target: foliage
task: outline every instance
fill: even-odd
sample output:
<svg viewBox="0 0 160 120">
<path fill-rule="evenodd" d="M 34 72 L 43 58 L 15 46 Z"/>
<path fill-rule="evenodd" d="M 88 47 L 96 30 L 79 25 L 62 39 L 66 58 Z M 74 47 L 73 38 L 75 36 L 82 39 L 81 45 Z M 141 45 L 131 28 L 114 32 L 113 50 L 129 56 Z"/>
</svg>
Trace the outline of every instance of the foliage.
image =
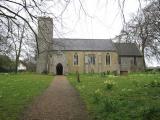
<svg viewBox="0 0 160 120">
<path fill-rule="evenodd" d="M 100 101 L 102 101 L 100 107 L 101 105 L 100 109 L 101 107 L 101 112 L 105 112 L 103 113 L 110 112 L 108 113 L 112 112 L 110 113 L 115 112 L 117 111 L 117 106 L 118 108 L 116 101 L 111 99 L 107 97 L 105 97 Z"/>
<path fill-rule="evenodd" d="M 12 62 L 11 60 L 8 56 L 4 55 L 0 55 L 0 72 L 8 72 L 13 71 L 14 64 L 13 60 Z"/>
<path fill-rule="evenodd" d="M 101 77 L 101 74 L 95 74 L 91 75 L 87 74 L 81 74 L 81 83 L 77 83 L 75 74 L 69 74 L 68 78 L 71 84 L 76 87 L 80 94 L 86 104 L 92 118 L 96 120 L 144 120 L 142 119 L 150 120 L 150 118 L 152 118 L 151 120 L 158 120 L 155 118 L 160 118 L 160 110 L 159 112 L 160 100 L 159 102 L 160 97 L 159 92 L 160 94 L 160 87 L 151 87 L 150 85 L 154 80 L 158 81 L 156 83 L 160 81 L 160 74 L 148 74 L 141 72 L 143 73 L 132 73 L 127 76 L 114 76 L 112 75 Z M 115 83 L 114 88 L 115 89 L 110 90 L 106 90 L 106 87 L 104 83 L 106 81 L 111 81 Z M 153 117 L 149 117 L 149 116 L 153 116 Z M 78 88 L 80 87 L 81 89 Z"/>
<path fill-rule="evenodd" d="M 105 77 L 106 73 L 105 72 L 101 72 L 101 77 Z"/>
<path fill-rule="evenodd" d="M 107 90 L 111 90 L 115 84 L 116 83 L 110 80 L 106 80 L 105 82 L 104 80 L 105 87 Z"/>
<path fill-rule="evenodd" d="M 49 71 L 45 70 L 41 73 L 44 74 L 48 74 L 48 72 Z"/>
<path fill-rule="evenodd" d="M 0 55 L 0 66 L 6 66 L 11 63 L 11 60 L 8 56 L 4 55 Z"/>
<path fill-rule="evenodd" d="M 111 72 L 109 71 L 107 71 L 107 75 L 110 75 Z"/>
<path fill-rule="evenodd" d="M 92 96 L 93 100 L 93 103 L 99 103 L 102 97 L 102 91 L 99 89 L 95 90 L 95 91 Z"/>
<path fill-rule="evenodd" d="M 37 96 L 37 95 L 41 94 L 44 89 L 47 88 L 52 79 L 52 76 L 41 75 L 21 73 L 21 74 L 14 75 L 16 74 L 0 74 L 0 120 L 18 120 L 20 115 L 25 108 L 33 99 L 33 97 Z"/>
<path fill-rule="evenodd" d="M 143 120 L 159 120 L 160 114 L 160 108 L 152 107 L 154 108 L 150 108 L 144 111 L 143 116 Z"/>
<path fill-rule="evenodd" d="M 113 71 L 112 74 L 116 76 L 118 75 L 118 72 L 117 71 Z"/>
<path fill-rule="evenodd" d="M 152 87 L 160 87 L 160 81 L 154 80 L 152 81 L 151 81 L 149 85 Z"/>
</svg>

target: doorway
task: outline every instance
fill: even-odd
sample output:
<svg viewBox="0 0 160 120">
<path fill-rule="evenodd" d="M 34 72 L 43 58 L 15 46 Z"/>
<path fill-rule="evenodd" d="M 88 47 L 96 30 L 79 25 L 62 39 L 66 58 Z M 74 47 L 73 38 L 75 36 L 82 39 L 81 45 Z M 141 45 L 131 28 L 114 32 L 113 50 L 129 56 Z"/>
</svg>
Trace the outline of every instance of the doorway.
<svg viewBox="0 0 160 120">
<path fill-rule="evenodd" d="M 57 63 L 56 70 L 56 74 L 59 75 L 63 75 L 63 67 L 61 63 L 59 63 L 58 65 Z"/>
</svg>

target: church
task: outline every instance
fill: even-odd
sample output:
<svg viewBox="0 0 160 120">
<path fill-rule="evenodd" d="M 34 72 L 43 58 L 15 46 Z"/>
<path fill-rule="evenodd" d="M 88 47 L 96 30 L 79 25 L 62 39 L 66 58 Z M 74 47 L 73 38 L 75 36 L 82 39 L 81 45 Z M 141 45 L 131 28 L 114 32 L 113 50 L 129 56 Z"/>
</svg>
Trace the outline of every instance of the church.
<svg viewBox="0 0 160 120">
<path fill-rule="evenodd" d="M 115 43 L 110 39 L 78 39 L 58 38 L 54 38 L 53 31 L 53 19 L 48 17 L 40 17 L 38 20 L 38 42 L 39 54 L 37 58 L 37 67 L 36 69 L 37 73 L 49 73 L 55 75 L 65 75 L 69 73 L 73 73 L 77 72 L 82 73 L 94 73 L 111 72 L 115 72 L 119 74 L 122 73 L 127 72 L 140 71 L 144 69 L 143 61 L 143 57 L 142 54 L 139 49 L 135 43 Z"/>
</svg>

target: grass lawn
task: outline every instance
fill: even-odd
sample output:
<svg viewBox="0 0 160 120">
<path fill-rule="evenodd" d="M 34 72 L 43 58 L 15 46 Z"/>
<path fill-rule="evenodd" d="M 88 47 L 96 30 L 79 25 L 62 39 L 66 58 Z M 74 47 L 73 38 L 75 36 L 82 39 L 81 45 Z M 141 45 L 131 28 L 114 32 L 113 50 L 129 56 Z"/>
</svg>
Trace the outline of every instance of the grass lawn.
<svg viewBox="0 0 160 120">
<path fill-rule="evenodd" d="M 76 80 L 76 75 L 72 74 L 68 76 L 68 78 L 72 85 L 79 91 L 81 96 L 86 103 L 88 109 L 91 116 L 94 120 L 160 120 L 160 74 L 131 74 L 127 76 L 118 76 L 118 77 L 110 75 L 102 76 L 98 74 L 86 75 L 88 74 L 81 74 L 80 77 L 81 82 L 79 84 Z"/>
<path fill-rule="evenodd" d="M 53 76 L 42 75 L 34 74 L 16 74 L 18 75 L 12 74 L 8 74 L 4 75 L 0 74 L 0 120 L 18 120 L 21 114 L 24 110 L 27 105 L 33 100 L 34 96 L 40 95 L 40 93 L 42 93 L 44 89 L 46 89 L 53 78 Z"/>
</svg>

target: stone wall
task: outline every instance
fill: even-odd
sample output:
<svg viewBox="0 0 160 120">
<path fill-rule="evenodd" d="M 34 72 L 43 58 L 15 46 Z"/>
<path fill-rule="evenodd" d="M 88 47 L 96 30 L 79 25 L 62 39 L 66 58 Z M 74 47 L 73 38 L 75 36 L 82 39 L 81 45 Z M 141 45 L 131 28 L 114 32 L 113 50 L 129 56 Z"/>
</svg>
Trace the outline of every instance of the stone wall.
<svg viewBox="0 0 160 120">
<path fill-rule="evenodd" d="M 53 31 L 53 22 L 52 18 L 46 17 L 48 18 L 42 17 L 41 16 L 38 20 L 38 42 L 39 54 L 37 58 L 37 67 L 36 69 L 37 73 L 41 73 L 45 71 L 48 71 L 48 64 L 49 58 L 48 60 L 49 51 L 52 45 Z"/>
<path fill-rule="evenodd" d="M 50 72 L 54 74 L 56 74 L 56 66 L 59 62 L 60 63 L 62 64 L 64 68 L 64 72 L 62 73 L 67 74 L 68 72 L 71 73 L 76 73 L 74 72 L 79 71 L 81 73 L 88 73 L 92 72 L 97 73 L 111 71 L 117 71 L 119 72 L 118 56 L 116 52 L 99 52 L 81 51 L 64 51 L 62 55 L 57 55 L 56 52 L 54 53 L 51 59 L 51 64 L 50 62 L 51 67 Z M 85 56 L 89 54 L 94 54 L 96 59 L 95 61 L 95 65 L 90 65 L 85 63 Z M 106 65 L 106 54 L 109 53 L 111 57 L 111 63 L 110 65 Z M 76 52 L 78 55 L 78 65 L 74 65 L 73 62 L 73 57 Z"/>
<path fill-rule="evenodd" d="M 132 72 L 136 71 L 140 71 L 144 69 L 143 60 L 143 58 L 141 57 L 126 57 L 128 56 L 124 57 L 125 56 L 122 57 L 121 55 L 120 60 L 120 67 L 121 71 L 126 71 L 130 72 L 134 71 Z"/>
<path fill-rule="evenodd" d="M 59 63 L 62 64 L 63 68 L 63 74 L 67 74 L 68 72 L 67 64 L 66 61 L 67 63 L 66 56 L 64 53 L 64 52 L 57 53 L 56 51 L 51 53 L 53 54 L 50 56 L 50 65 L 49 70 L 51 74 L 56 75 L 56 68 Z"/>
</svg>

